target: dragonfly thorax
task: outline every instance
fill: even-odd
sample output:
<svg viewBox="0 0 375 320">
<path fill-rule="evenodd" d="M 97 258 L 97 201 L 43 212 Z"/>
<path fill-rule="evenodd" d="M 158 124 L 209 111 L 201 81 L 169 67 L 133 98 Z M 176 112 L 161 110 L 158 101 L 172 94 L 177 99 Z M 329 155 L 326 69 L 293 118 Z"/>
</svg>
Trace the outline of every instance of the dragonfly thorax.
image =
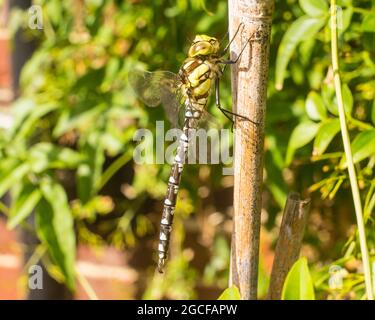
<svg viewBox="0 0 375 320">
<path fill-rule="evenodd" d="M 216 78 L 221 75 L 221 71 L 220 66 L 216 63 L 217 59 L 211 59 L 207 56 L 205 60 L 201 57 L 190 57 L 185 60 L 179 72 L 179 76 L 182 83 L 181 89 L 193 109 L 198 110 L 203 110 L 206 106 L 212 85 Z"/>
</svg>

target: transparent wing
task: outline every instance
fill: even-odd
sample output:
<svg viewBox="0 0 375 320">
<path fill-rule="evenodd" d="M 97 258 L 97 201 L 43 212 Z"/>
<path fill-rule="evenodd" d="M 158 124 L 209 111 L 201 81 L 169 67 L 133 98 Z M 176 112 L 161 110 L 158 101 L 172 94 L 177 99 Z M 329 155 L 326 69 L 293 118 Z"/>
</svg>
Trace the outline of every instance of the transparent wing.
<svg viewBox="0 0 375 320">
<path fill-rule="evenodd" d="M 204 129 L 216 129 L 218 130 L 223 129 L 223 124 L 215 117 L 206 110 L 203 110 L 201 119 L 198 126 Z"/>
<path fill-rule="evenodd" d="M 183 97 L 179 87 L 180 82 L 177 75 L 168 71 L 161 71 L 151 72 L 139 70 L 132 70 L 129 74 L 129 83 L 139 98 L 147 105 L 151 107 L 155 107 L 162 104 L 166 112 L 168 118 L 175 127 L 178 123 L 179 111 L 183 105 Z"/>
</svg>

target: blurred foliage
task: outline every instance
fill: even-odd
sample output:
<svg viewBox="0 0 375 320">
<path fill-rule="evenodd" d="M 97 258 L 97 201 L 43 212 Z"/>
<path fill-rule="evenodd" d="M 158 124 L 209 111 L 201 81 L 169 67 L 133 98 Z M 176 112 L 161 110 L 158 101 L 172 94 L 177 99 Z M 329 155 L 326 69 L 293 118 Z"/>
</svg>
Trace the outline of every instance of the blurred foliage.
<svg viewBox="0 0 375 320">
<path fill-rule="evenodd" d="M 37 233 L 52 259 L 42 260 L 58 267 L 60 276 L 73 290 L 75 248 L 74 243 L 78 241 L 98 246 L 110 243 L 131 253 L 154 242 L 169 170 L 168 165 L 137 165 L 131 160 L 135 144 L 133 137 L 137 128 L 146 128 L 155 133 L 155 121 L 164 118 L 162 108 L 147 109 L 136 99 L 128 85 L 127 78 L 135 68 L 177 71 L 186 54 L 189 43 L 196 33 L 206 33 L 222 39 L 227 29 L 227 2 L 223 0 L 209 2 L 204 0 L 152 1 L 85 0 L 75 1 L 41 0 L 33 2 L 43 7 L 43 30 L 27 29 L 28 13 L 17 11 L 12 12 L 11 31 L 22 30 L 25 37 L 36 39 L 39 47 L 22 71 L 20 97 L 11 108 L 16 120 L 11 130 L 0 136 L 0 196 L 10 190 L 14 200 L 8 214 L 10 228 L 26 224 L 25 219 L 35 209 Z M 357 261 L 358 254 L 351 198 L 340 136 L 329 55 L 330 50 L 328 2 L 324 0 L 285 0 L 276 2 L 272 30 L 265 147 L 264 225 L 274 240 L 280 212 L 290 189 L 312 194 L 314 207 L 306 238 L 312 253 L 310 259 L 315 262 L 314 277 L 326 277 L 327 271 L 319 265 L 340 258 L 347 237 L 345 260 Z M 154 265 L 150 263 L 142 271 L 147 277 L 140 294 L 145 298 L 194 298 L 202 285 L 225 289 L 228 275 L 232 179 L 221 175 L 221 165 L 187 166 L 183 177 L 176 215 L 170 262 L 165 277 L 154 276 Z M 373 211 L 375 204 L 374 151 L 375 111 L 375 44 L 374 1 L 341 0 L 340 64 L 345 102 L 355 161 L 357 166 L 371 249 L 374 245 Z M 354 278 L 362 280 L 344 288 L 358 298 L 363 292 L 363 281 L 357 267 L 351 270 Z M 229 72 L 224 77 L 221 93 L 223 106 L 231 106 Z M 263 266 L 260 272 L 261 296 L 265 296 L 268 277 Z M 211 103 L 209 110 L 224 126 L 231 127 Z M 314 283 L 322 298 L 328 291 L 324 281 Z M 328 229 L 325 225 L 334 225 L 341 219 L 342 227 Z M 329 241 L 323 240 L 328 231 L 334 234 Z M 349 206 L 349 218 L 343 213 Z M 333 205 L 332 198 L 343 206 Z"/>
</svg>

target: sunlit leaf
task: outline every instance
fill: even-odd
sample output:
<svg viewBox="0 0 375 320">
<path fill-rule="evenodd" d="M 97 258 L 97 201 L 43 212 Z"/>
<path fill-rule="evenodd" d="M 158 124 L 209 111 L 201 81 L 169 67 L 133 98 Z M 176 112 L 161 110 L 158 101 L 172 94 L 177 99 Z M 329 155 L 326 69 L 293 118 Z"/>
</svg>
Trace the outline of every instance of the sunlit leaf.
<svg viewBox="0 0 375 320">
<path fill-rule="evenodd" d="M 335 90 L 333 86 L 329 85 L 323 84 L 322 89 L 322 97 L 326 107 L 331 114 L 338 116 L 338 110 L 335 98 Z"/>
<path fill-rule="evenodd" d="M 282 89 L 285 76 L 286 69 L 289 62 L 298 44 L 302 41 L 306 39 L 306 35 L 308 34 L 310 40 L 321 29 L 326 22 L 326 18 L 315 18 L 306 16 L 302 16 L 293 22 L 292 24 L 285 34 L 282 40 L 278 50 L 276 64 L 276 83 L 275 85 L 278 90 Z"/>
<path fill-rule="evenodd" d="M 351 114 L 353 107 L 353 97 L 351 91 L 348 86 L 347 84 L 343 84 L 342 87 L 342 94 L 345 111 L 347 114 Z"/>
<path fill-rule="evenodd" d="M 93 132 L 83 144 L 80 151 L 87 155 L 86 161 L 81 164 L 78 169 L 77 176 L 78 191 L 79 197 L 82 203 L 85 204 L 90 198 L 96 194 L 97 188 L 99 184 L 102 171 L 102 166 L 105 160 L 104 147 L 101 135 L 99 131 L 97 132 Z"/>
<path fill-rule="evenodd" d="M 353 7 L 349 7 L 345 9 L 344 8 L 342 15 L 342 26 L 339 30 L 339 31 L 340 36 L 343 32 L 347 30 L 350 25 L 353 14 Z"/>
<path fill-rule="evenodd" d="M 19 182 L 27 173 L 30 169 L 28 163 L 19 163 L 15 160 L 10 158 L 0 162 L 0 197 L 2 197 L 11 187 Z"/>
<path fill-rule="evenodd" d="M 295 263 L 289 272 L 287 276 L 283 287 L 282 296 L 282 300 L 315 300 L 315 296 L 313 283 L 308 266 L 306 258 L 302 257 Z"/>
<path fill-rule="evenodd" d="M 318 131 L 320 124 L 309 121 L 306 121 L 299 124 L 293 131 L 289 140 L 286 158 L 286 165 L 289 165 L 291 162 L 294 154 L 297 149 L 302 147 L 309 143 L 309 142 L 313 140 Z"/>
<path fill-rule="evenodd" d="M 77 110 L 65 110 L 62 112 L 54 129 L 53 134 L 54 137 L 58 137 L 67 132 L 74 129 L 80 128 L 86 126 L 91 123 L 95 123 L 95 119 L 105 110 L 105 105 L 99 105 L 89 109 L 84 109 L 80 112 L 77 112 Z"/>
<path fill-rule="evenodd" d="M 60 1 L 56 0 L 51 0 L 47 2 L 45 7 L 46 13 L 53 24 L 57 25 L 61 22 L 62 16 L 62 12 L 63 12 L 61 7 L 62 5 Z"/>
<path fill-rule="evenodd" d="M 7 223 L 8 228 L 12 229 L 25 219 L 34 209 L 40 200 L 42 195 L 40 190 L 38 187 L 31 184 L 24 184 L 20 192 L 14 197 L 14 201 L 12 204 L 9 215 Z"/>
<path fill-rule="evenodd" d="M 21 140 L 26 138 L 35 128 L 35 127 L 41 120 L 41 118 L 58 108 L 58 104 L 52 103 L 48 104 L 38 105 L 35 106 L 35 110 L 28 115 L 22 122 L 17 130 L 12 131 L 12 135 L 13 141 Z"/>
<path fill-rule="evenodd" d="M 361 27 L 363 32 L 375 32 L 375 13 L 371 14 L 369 14 L 364 16 Z"/>
<path fill-rule="evenodd" d="M 323 154 L 333 139 L 340 130 L 340 123 L 338 118 L 334 119 L 332 119 L 328 120 L 322 124 L 317 133 L 314 141 L 314 145 L 313 154 L 314 156 Z"/>
<path fill-rule="evenodd" d="M 371 156 L 375 156 L 375 130 L 368 130 L 360 133 L 355 138 L 352 143 L 352 147 L 353 163 L 357 163 Z M 340 168 L 343 169 L 347 167 L 345 154 L 340 163 Z"/>
<path fill-rule="evenodd" d="M 375 155 L 375 130 L 370 130 L 359 133 L 353 141 L 352 144 L 353 161 L 356 163 L 368 157 L 373 156 Z"/>
<path fill-rule="evenodd" d="M 30 164 L 31 169 L 35 172 L 41 172 L 49 168 L 63 169 L 66 168 L 75 168 L 85 159 L 82 155 L 75 151 L 71 149 L 67 148 L 62 148 L 53 144 L 49 143 L 42 142 L 35 145 L 30 149 L 28 161 Z"/>
<path fill-rule="evenodd" d="M 326 1 L 324 0 L 299 0 L 300 5 L 303 10 L 307 15 L 316 17 L 319 16 L 327 15 L 329 12 L 328 6 Z"/>
<path fill-rule="evenodd" d="M 66 278 L 66 282 L 69 288 L 74 290 L 75 286 L 75 277 L 74 272 L 76 245 L 73 224 L 73 218 L 68 204 L 68 200 L 65 191 L 61 185 L 49 178 L 46 178 L 41 181 L 41 188 L 43 196 L 36 209 L 36 228 L 38 236 L 47 247 L 52 258 Z"/>
<path fill-rule="evenodd" d="M 323 86 L 322 95 L 324 101 L 330 113 L 335 114 L 333 115 L 338 115 L 338 113 L 337 98 L 336 93 L 333 87 L 325 86 Z M 342 86 L 342 90 L 341 90 L 344 107 L 346 114 L 350 115 L 352 111 L 354 102 L 352 94 L 350 89 L 347 84 L 343 84 Z"/>
<path fill-rule="evenodd" d="M 11 110 L 13 117 L 13 124 L 11 130 L 10 128 L 10 133 L 11 135 L 18 130 L 20 126 L 23 122 L 26 117 L 30 115 L 30 114 L 36 107 L 35 103 L 32 99 L 28 98 L 18 98 L 12 105 L 12 110 Z"/>
<path fill-rule="evenodd" d="M 219 296 L 218 300 L 239 300 L 241 299 L 239 289 L 234 285 L 224 290 L 224 292 Z"/>
<path fill-rule="evenodd" d="M 310 92 L 307 98 L 305 103 L 306 111 L 311 120 L 321 120 L 327 117 L 327 111 L 324 105 L 323 99 L 317 93 L 312 91 L 313 92 Z"/>
</svg>

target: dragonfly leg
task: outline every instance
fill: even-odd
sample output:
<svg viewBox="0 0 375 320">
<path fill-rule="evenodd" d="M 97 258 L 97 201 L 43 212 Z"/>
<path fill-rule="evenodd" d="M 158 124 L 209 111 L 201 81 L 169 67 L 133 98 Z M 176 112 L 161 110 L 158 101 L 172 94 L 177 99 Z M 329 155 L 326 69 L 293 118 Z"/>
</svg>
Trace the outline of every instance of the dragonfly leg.
<svg viewBox="0 0 375 320">
<path fill-rule="evenodd" d="M 221 63 L 225 65 L 227 65 L 236 64 L 239 60 L 248 44 L 249 44 L 252 38 L 249 38 L 246 43 L 242 49 L 240 53 L 235 60 L 222 60 Z"/>
<path fill-rule="evenodd" d="M 222 55 L 226 54 L 228 50 L 230 47 L 230 46 L 236 37 L 240 29 L 240 28 L 244 26 L 244 24 L 245 23 L 241 22 L 238 27 L 233 37 L 232 38 L 223 50 L 223 51 Z M 229 34 L 229 31 L 228 31 L 225 36 L 226 38 Z"/>
<path fill-rule="evenodd" d="M 252 120 L 247 117 L 236 113 L 221 107 L 220 98 L 220 82 L 218 77 L 215 81 L 215 91 L 216 101 L 216 105 L 220 111 L 224 114 L 225 117 L 231 121 L 232 125 L 232 129 L 233 129 L 234 121 L 232 118 L 233 116 L 241 118 L 241 119 L 249 121 L 254 124 L 257 125 L 258 123 Z"/>
</svg>

